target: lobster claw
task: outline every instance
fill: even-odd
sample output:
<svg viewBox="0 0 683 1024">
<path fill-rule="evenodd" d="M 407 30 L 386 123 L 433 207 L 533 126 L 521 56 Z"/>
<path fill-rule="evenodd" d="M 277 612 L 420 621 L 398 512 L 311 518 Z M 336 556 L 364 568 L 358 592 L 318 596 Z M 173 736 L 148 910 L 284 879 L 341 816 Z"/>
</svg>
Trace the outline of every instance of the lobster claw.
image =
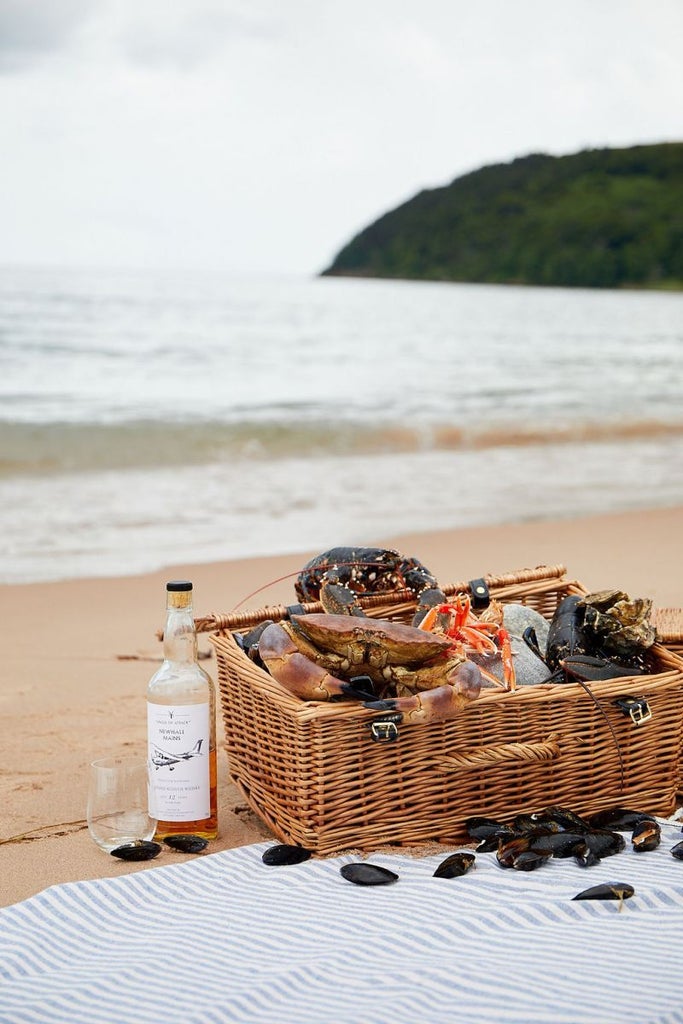
<svg viewBox="0 0 683 1024">
<path fill-rule="evenodd" d="M 586 655 L 574 655 L 560 660 L 560 666 L 570 678 L 586 681 L 600 682 L 617 678 L 643 674 L 643 669 L 627 667 L 602 658 Z"/>
<path fill-rule="evenodd" d="M 532 624 L 524 629 L 522 636 L 522 640 L 535 656 L 545 663 L 545 658 L 542 652 L 541 652 L 536 631 Z"/>
</svg>

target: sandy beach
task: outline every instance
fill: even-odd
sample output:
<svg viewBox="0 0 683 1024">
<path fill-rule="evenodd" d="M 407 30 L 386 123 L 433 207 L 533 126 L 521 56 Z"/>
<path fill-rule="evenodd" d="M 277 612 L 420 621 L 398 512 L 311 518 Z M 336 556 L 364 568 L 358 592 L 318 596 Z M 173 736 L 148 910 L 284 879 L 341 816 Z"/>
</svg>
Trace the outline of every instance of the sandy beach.
<svg viewBox="0 0 683 1024">
<path fill-rule="evenodd" d="M 171 565 L 163 571 L 137 576 L 0 586 L 0 617 L 3 623 L 4 667 L 0 703 L 3 725 L 0 770 L 0 840 L 23 836 L 0 846 L 0 905 L 5 906 L 25 898 L 53 884 L 151 869 L 149 864 L 124 865 L 100 851 L 91 841 L 84 823 L 88 764 L 94 758 L 123 751 L 145 753 L 145 687 L 162 653 L 155 634 L 163 623 L 165 581 L 182 575 L 195 584 L 195 614 L 201 615 L 294 600 L 292 576 L 315 551 L 294 555 L 201 565 Z M 633 596 L 651 597 L 656 608 L 683 606 L 680 541 L 683 530 L 683 507 L 579 519 L 488 527 L 397 537 L 378 537 L 371 540 L 419 557 L 443 583 L 544 564 L 565 564 L 568 575 L 592 589 L 619 587 Z M 229 780 L 227 761 L 221 748 L 219 755 L 220 838 L 209 848 L 213 852 L 270 838 L 270 832 L 246 807 Z M 183 856 L 165 851 L 152 865 L 159 867 Z M 202 636 L 199 650 L 211 650 L 206 636 Z M 277 581 L 252 597 L 248 596 L 271 581 Z M 215 677 L 215 661 L 204 662 Z M 219 747 L 223 740 L 219 713 Z"/>
</svg>

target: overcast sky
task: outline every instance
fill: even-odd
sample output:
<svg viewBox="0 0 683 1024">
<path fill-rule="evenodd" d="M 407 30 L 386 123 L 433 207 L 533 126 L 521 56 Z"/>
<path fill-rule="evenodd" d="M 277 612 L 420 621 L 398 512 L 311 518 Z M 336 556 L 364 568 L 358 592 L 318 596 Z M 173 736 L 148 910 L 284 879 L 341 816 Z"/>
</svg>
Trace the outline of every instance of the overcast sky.
<svg viewBox="0 0 683 1024">
<path fill-rule="evenodd" d="M 568 153 L 587 148 L 683 139 L 683 0 L 94 0 L 0 0 L 0 264 L 205 268 L 235 271 L 316 273 L 362 227 L 423 188 L 437 186 L 478 167 L 533 152 Z"/>
</svg>

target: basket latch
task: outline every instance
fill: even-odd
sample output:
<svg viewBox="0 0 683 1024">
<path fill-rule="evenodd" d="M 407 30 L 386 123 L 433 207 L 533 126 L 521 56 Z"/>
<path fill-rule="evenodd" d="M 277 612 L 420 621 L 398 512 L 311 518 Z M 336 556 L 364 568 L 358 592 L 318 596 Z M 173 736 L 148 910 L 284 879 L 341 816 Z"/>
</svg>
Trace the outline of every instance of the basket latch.
<svg viewBox="0 0 683 1024">
<path fill-rule="evenodd" d="M 616 699 L 614 703 L 621 710 L 623 714 L 631 718 L 632 723 L 636 726 L 641 725 L 648 721 L 652 718 L 652 711 L 645 697 L 638 698 L 630 696 Z"/>
<path fill-rule="evenodd" d="M 398 724 L 402 721 L 403 713 L 392 713 L 377 718 L 365 725 L 371 730 L 371 739 L 375 742 L 392 742 L 398 739 Z"/>
</svg>

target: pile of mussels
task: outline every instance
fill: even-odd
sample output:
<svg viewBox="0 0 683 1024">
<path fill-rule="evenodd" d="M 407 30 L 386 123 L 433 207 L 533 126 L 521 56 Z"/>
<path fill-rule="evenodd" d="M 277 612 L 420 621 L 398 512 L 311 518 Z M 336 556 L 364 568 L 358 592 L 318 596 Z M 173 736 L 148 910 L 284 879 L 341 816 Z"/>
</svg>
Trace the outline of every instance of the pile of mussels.
<svg viewBox="0 0 683 1024">
<path fill-rule="evenodd" d="M 468 818 L 464 824 L 470 838 L 479 844 L 476 851 L 495 851 L 497 860 L 501 867 L 529 871 L 539 868 L 551 858 L 573 858 L 580 867 L 589 867 L 625 849 L 626 839 L 623 833 L 630 833 L 630 840 L 633 850 L 640 853 L 657 849 L 661 840 L 661 827 L 653 815 L 623 808 L 613 808 L 584 818 L 569 809 L 561 807 L 549 807 L 541 811 L 529 814 L 519 814 L 508 825 L 492 818 L 476 816 Z M 683 840 L 672 848 L 671 853 L 675 858 L 683 860 Z"/>
</svg>

